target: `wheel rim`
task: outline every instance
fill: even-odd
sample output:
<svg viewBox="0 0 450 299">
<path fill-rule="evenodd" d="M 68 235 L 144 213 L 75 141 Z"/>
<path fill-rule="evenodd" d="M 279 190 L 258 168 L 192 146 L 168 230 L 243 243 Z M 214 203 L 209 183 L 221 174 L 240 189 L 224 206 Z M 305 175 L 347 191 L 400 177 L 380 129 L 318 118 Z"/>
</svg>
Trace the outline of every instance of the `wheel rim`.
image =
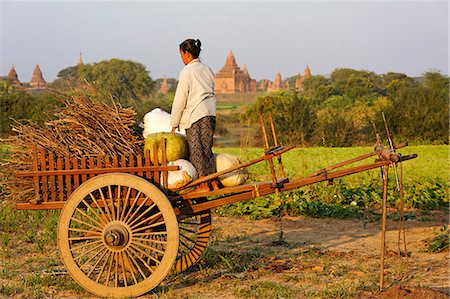
<svg viewBox="0 0 450 299">
<path fill-rule="evenodd" d="M 207 245 L 211 234 L 211 215 L 210 211 L 206 211 L 205 213 L 179 220 L 179 237 L 180 241 L 178 253 L 174 269 L 175 273 L 181 273 L 193 265 L 199 260 Z"/>
<path fill-rule="evenodd" d="M 179 237 L 177 220 L 171 204 L 163 193 L 156 187 L 142 178 L 127 174 L 108 174 L 95 177 L 81 185 L 68 199 L 61 214 L 58 229 L 58 243 L 63 261 L 72 277 L 85 289 L 97 295 L 111 297 L 139 296 L 156 287 L 172 269 L 178 250 Z"/>
</svg>

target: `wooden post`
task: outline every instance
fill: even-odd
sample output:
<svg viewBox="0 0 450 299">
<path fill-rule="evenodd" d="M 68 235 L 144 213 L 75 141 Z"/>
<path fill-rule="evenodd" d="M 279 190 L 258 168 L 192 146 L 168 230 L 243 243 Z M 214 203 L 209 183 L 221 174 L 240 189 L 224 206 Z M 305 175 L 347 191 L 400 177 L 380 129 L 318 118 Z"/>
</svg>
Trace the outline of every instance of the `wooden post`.
<svg viewBox="0 0 450 299">
<path fill-rule="evenodd" d="M 382 205 L 382 209 L 381 240 L 381 247 L 380 270 L 380 281 L 379 286 L 381 291 L 383 290 L 384 276 L 384 267 L 385 247 L 386 225 L 387 203 L 388 181 L 388 171 L 389 167 L 385 166 L 382 171 L 383 177 L 383 186 Z"/>
<path fill-rule="evenodd" d="M 266 129 L 265 126 L 264 120 L 262 114 L 260 113 L 259 115 L 265 142 L 266 148 L 268 151 L 270 147 Z M 272 158 L 268 159 L 271 174 L 273 183 L 275 183 L 277 182 L 276 173 L 274 167 Z M 279 190 L 277 187 L 274 192 L 278 195 L 279 194 Z"/>
<path fill-rule="evenodd" d="M 272 114 L 269 113 L 269 117 L 271 128 L 272 133 L 274 141 L 274 145 L 278 147 L 278 143 L 275 128 L 273 119 Z M 287 177 L 285 175 L 284 168 L 282 163 L 282 159 L 281 155 L 279 156 L 277 156 L 279 170 L 282 177 L 283 178 Z"/>
</svg>

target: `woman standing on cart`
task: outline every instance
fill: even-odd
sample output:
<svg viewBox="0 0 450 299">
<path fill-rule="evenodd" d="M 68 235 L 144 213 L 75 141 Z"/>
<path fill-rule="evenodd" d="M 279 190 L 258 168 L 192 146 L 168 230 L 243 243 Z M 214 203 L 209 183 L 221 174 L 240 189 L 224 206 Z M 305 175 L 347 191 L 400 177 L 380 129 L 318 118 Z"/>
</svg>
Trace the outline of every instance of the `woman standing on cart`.
<svg viewBox="0 0 450 299">
<path fill-rule="evenodd" d="M 179 79 L 171 112 L 171 118 L 172 134 L 178 129 L 185 129 L 190 155 L 190 160 L 196 169 L 200 178 L 216 172 L 215 161 L 212 151 L 213 141 L 213 136 L 216 125 L 216 99 L 214 95 L 214 75 L 211 69 L 199 61 L 199 56 L 201 49 L 201 44 L 200 40 L 188 39 L 181 43 L 179 47 L 181 58 L 185 66 L 180 73 Z M 198 191 L 209 191 L 210 189 L 207 183 L 199 185 Z M 217 189 L 217 183 L 215 180 L 212 184 L 213 189 Z"/>
</svg>

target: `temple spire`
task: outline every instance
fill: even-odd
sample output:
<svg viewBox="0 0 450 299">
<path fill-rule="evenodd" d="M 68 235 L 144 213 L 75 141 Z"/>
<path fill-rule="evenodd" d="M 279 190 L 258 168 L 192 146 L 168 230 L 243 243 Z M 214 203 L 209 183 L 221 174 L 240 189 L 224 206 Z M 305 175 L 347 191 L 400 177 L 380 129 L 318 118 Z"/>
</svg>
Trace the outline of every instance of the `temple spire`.
<svg viewBox="0 0 450 299">
<path fill-rule="evenodd" d="M 18 76 L 14 67 L 14 64 L 12 64 L 11 68 L 8 74 L 8 78 L 10 78 L 12 80 L 13 84 L 20 84 L 20 82 L 18 78 Z"/>
<path fill-rule="evenodd" d="M 46 83 L 46 82 L 43 77 L 42 73 L 40 69 L 39 64 L 36 64 L 36 66 L 33 72 L 32 78 L 30 82 L 28 83 L 33 87 L 37 88 L 41 87 L 45 87 Z"/>
<path fill-rule="evenodd" d="M 167 94 L 169 90 L 169 88 L 168 83 L 166 78 L 164 78 L 160 88 L 159 92 L 163 94 Z"/>
</svg>

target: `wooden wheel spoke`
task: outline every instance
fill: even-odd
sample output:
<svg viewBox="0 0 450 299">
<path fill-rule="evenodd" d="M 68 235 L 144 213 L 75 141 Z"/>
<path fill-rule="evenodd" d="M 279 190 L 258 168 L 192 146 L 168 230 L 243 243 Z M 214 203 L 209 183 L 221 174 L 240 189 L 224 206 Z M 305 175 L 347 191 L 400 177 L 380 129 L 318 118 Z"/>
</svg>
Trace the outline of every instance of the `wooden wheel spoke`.
<svg viewBox="0 0 450 299">
<path fill-rule="evenodd" d="M 99 240 L 91 242 L 86 242 L 82 245 L 77 246 L 70 248 L 70 251 L 73 252 L 77 251 L 83 248 L 97 244 L 103 243 L 102 242 L 102 240 Z"/>
<path fill-rule="evenodd" d="M 110 209 L 109 209 L 107 201 L 104 195 L 102 190 L 101 189 L 100 187 L 98 190 L 100 194 L 102 201 L 104 205 L 105 210 L 108 216 L 108 220 L 111 221 L 112 221 L 113 218 L 112 217 Z"/>
<path fill-rule="evenodd" d="M 118 285 L 118 257 L 119 253 L 115 253 L 114 255 L 115 259 L 114 257 L 115 264 L 114 279 L 114 284 L 117 289 Z"/>
<path fill-rule="evenodd" d="M 195 234 L 197 234 L 197 231 L 190 229 L 182 227 L 179 227 L 179 229 L 185 231 Z"/>
<path fill-rule="evenodd" d="M 156 263 L 159 264 L 161 263 L 161 261 L 157 259 L 148 253 L 137 246 L 133 244 L 131 244 L 131 247 L 135 250 L 142 254 L 143 255 L 144 255 Z M 154 251 L 153 248 L 152 251 Z"/>
<path fill-rule="evenodd" d="M 92 221 L 93 222 L 99 226 L 97 227 L 102 227 L 102 225 L 94 219 L 82 211 L 81 209 L 77 208 L 76 207 L 76 211 L 81 214 L 85 217 Z M 76 219 L 74 216 L 72 219 Z"/>
<path fill-rule="evenodd" d="M 78 223 L 86 226 L 90 228 L 94 231 L 96 231 L 101 232 L 101 228 L 95 226 L 91 224 L 84 221 L 77 219 L 79 218 L 72 217 L 72 219 L 70 219 Z"/>
<path fill-rule="evenodd" d="M 104 220 L 111 220 L 105 214 L 103 210 L 100 206 L 97 200 L 93 194 L 91 193 L 89 194 L 92 200 L 97 208 L 100 212 L 101 216 L 100 218 L 104 225 L 106 225 L 106 221 Z"/>
<path fill-rule="evenodd" d="M 124 222 L 128 223 L 128 221 L 133 219 L 138 213 L 145 204 L 146 204 L 147 200 L 151 199 L 147 195 L 144 200 L 139 205 L 132 214 L 128 218 L 124 219 Z M 136 197 L 135 200 L 136 203 L 139 199 L 139 197 Z"/>
<path fill-rule="evenodd" d="M 145 216 L 148 212 L 152 210 L 156 205 L 154 202 L 152 205 L 143 212 L 137 217 L 132 221 L 127 224 L 131 227 L 133 227 L 135 223 Z M 146 219 L 144 221 L 152 219 L 157 216 L 153 215 L 150 217 L 149 217 Z M 138 211 L 137 209 L 136 213 Z"/>
<path fill-rule="evenodd" d="M 112 253 L 112 252 L 108 251 L 110 252 L 107 252 L 108 256 L 105 259 L 101 268 L 100 269 L 99 274 L 98 272 L 97 279 L 94 281 L 98 283 L 104 271 L 104 269 L 105 269 L 109 259 L 111 257 Z"/>
<path fill-rule="evenodd" d="M 82 201 L 87 208 L 87 211 L 92 211 L 90 212 L 94 214 L 97 219 L 101 222 L 104 226 L 105 222 L 99 214 L 92 208 L 90 204 L 85 201 L 85 199 L 82 199 Z"/>
<path fill-rule="evenodd" d="M 179 224 L 179 226 L 188 225 L 198 225 L 201 223 L 195 222 L 180 221 Z"/>
<path fill-rule="evenodd" d="M 69 231 L 78 232 L 82 232 L 84 233 L 97 235 L 101 235 L 101 232 L 99 231 L 95 231 L 87 230 L 76 228 L 69 228 Z"/>
<path fill-rule="evenodd" d="M 191 250 L 192 244 L 196 245 L 195 244 L 195 243 L 190 244 L 186 244 L 185 242 L 180 239 L 180 244 L 182 244 L 187 250 L 187 251 Z"/>
<path fill-rule="evenodd" d="M 162 236 L 167 235 L 167 232 L 151 232 L 145 233 L 145 232 L 143 233 L 133 233 L 133 236 L 139 236 L 143 237 L 148 236 Z"/>
<path fill-rule="evenodd" d="M 150 198 L 149 196 L 146 196 L 144 199 L 138 206 L 131 215 L 130 217 L 125 219 L 124 221 L 128 223 L 128 220 L 132 220 L 138 213 L 147 202 Z M 139 196 L 138 198 L 137 196 L 135 201 L 138 202 L 139 200 Z"/>
<path fill-rule="evenodd" d="M 165 241 L 157 240 L 153 239 L 143 238 L 134 238 L 134 240 L 135 240 L 148 243 L 153 243 L 166 245 L 168 243 Z"/>
<path fill-rule="evenodd" d="M 196 241 L 189 237 L 185 235 L 181 234 L 180 233 L 180 237 L 184 237 L 183 238 L 188 240 L 189 241 L 193 244 L 197 243 L 196 242 Z M 180 240 L 181 242 L 181 239 Z"/>
<path fill-rule="evenodd" d="M 104 251 L 107 249 L 103 247 L 103 248 L 96 253 L 92 256 L 85 262 L 80 266 L 81 271 L 86 265 L 87 265 L 96 257 Z"/>
<path fill-rule="evenodd" d="M 93 251 L 98 249 L 99 247 L 103 247 L 103 244 L 100 244 L 79 255 L 75 257 L 74 258 L 75 262 L 76 261 L 85 256 Z"/>
<path fill-rule="evenodd" d="M 126 215 L 122 220 L 126 223 L 129 218 L 131 213 L 135 207 L 141 194 L 141 191 L 139 191 L 130 207 L 130 208 L 126 214 Z"/>
<path fill-rule="evenodd" d="M 162 222 L 158 222 L 150 225 L 139 228 L 134 230 L 134 232 L 137 232 L 145 230 L 151 228 L 160 226 L 165 224 L 167 222 L 163 221 Z"/>
<path fill-rule="evenodd" d="M 115 220 L 116 220 L 116 214 L 114 206 L 114 199 L 112 190 L 111 185 L 108 185 L 108 197 L 111 203 L 112 219 Z"/>
<path fill-rule="evenodd" d="M 147 218 L 136 224 L 131 227 L 132 229 L 140 226 L 146 223 L 151 224 L 155 222 L 156 222 L 156 220 L 162 219 L 161 214 L 161 212 L 159 212 L 154 215 L 151 215 L 153 216 Z"/>
<path fill-rule="evenodd" d="M 128 285 L 126 274 L 127 271 L 126 270 L 124 259 L 123 252 L 120 252 L 119 255 L 121 263 L 122 270 L 122 274 L 125 287 L 129 286 Z"/>
<path fill-rule="evenodd" d="M 143 243 L 131 242 L 136 246 L 140 246 L 145 248 L 151 251 L 156 252 L 160 254 L 164 255 L 164 252 L 158 249 L 148 245 L 146 245 Z"/>
<path fill-rule="evenodd" d="M 98 265 L 106 254 L 109 252 L 105 250 L 104 252 L 94 265 L 93 264 L 92 268 L 87 275 L 89 278 L 90 276 L 94 271 L 96 269 Z"/>
<path fill-rule="evenodd" d="M 127 206 L 128 206 L 129 198 L 131 194 L 131 189 L 133 188 L 129 187 L 128 186 L 128 190 L 126 196 L 124 200 L 124 207 L 123 207 L 121 215 L 120 220 L 124 221 L 125 213 Z"/>
<path fill-rule="evenodd" d="M 122 251 L 123 259 L 126 260 L 130 268 L 130 272 L 134 282 L 134 284 L 137 284 L 138 282 L 135 274 L 134 267 L 132 260 L 131 260 L 129 255 L 127 251 L 123 252 Z"/>
<path fill-rule="evenodd" d="M 111 272 L 115 258 L 114 260 L 115 253 L 113 252 L 110 257 L 110 261 L 108 269 L 107 276 L 105 281 L 105 285 L 108 285 L 109 283 L 110 278 L 111 276 Z"/>
<path fill-rule="evenodd" d="M 102 237 L 100 236 L 86 236 L 84 237 L 69 237 L 68 240 L 71 241 L 77 241 L 88 240 L 99 239 Z"/>
<path fill-rule="evenodd" d="M 121 185 L 118 185 L 117 188 L 116 192 L 117 196 L 117 201 L 116 220 L 119 220 L 120 216 L 118 216 L 122 213 L 120 212 L 121 208 L 120 206 L 121 198 Z"/>
<path fill-rule="evenodd" d="M 160 262 L 160 261 L 149 255 L 145 252 L 138 248 L 131 245 L 130 250 L 131 248 L 130 252 L 131 252 L 138 258 L 141 263 L 143 263 L 146 268 L 152 273 L 154 272 L 154 269 L 144 260 L 140 257 L 138 253 L 140 253 L 145 256 L 154 261 L 154 262 L 159 264 Z M 144 277 L 147 277 L 145 274 Z"/>
<path fill-rule="evenodd" d="M 132 229 L 141 225 L 147 222 L 151 223 L 151 220 L 154 219 L 162 214 L 163 213 L 159 212 L 149 217 L 148 217 L 136 224 L 135 223 L 143 217 L 144 217 L 145 213 L 144 211 L 137 219 L 136 217 L 136 220 L 129 224 Z M 150 206 L 153 207 L 154 205 Z M 147 209 L 146 213 L 148 211 Z"/>
<path fill-rule="evenodd" d="M 138 263 L 133 256 L 133 252 L 132 254 L 131 250 L 127 250 L 127 255 L 130 260 L 139 272 L 144 280 L 146 277 L 146 276 Z"/>
</svg>

